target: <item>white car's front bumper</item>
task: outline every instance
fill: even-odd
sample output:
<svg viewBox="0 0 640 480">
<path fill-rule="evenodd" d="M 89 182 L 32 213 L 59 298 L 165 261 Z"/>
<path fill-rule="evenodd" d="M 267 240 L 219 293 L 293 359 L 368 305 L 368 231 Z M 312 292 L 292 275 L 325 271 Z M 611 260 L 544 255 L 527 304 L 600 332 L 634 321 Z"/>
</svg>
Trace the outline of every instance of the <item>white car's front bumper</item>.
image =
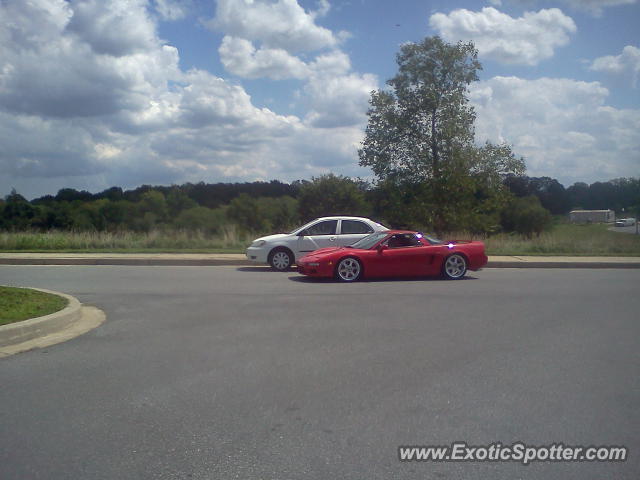
<svg viewBox="0 0 640 480">
<path fill-rule="evenodd" d="M 248 247 L 246 251 L 246 256 L 248 260 L 259 263 L 268 263 L 268 250 L 263 247 Z"/>
</svg>

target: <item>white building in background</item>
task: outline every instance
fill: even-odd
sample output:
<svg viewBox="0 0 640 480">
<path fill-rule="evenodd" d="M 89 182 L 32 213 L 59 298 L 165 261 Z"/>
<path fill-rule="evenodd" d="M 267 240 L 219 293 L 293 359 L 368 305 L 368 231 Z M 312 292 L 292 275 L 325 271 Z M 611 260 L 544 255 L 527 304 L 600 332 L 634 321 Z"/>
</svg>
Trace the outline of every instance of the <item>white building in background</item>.
<svg viewBox="0 0 640 480">
<path fill-rule="evenodd" d="M 569 213 L 570 222 L 575 223 L 610 223 L 615 222 L 615 212 L 612 210 L 574 210 Z"/>
</svg>

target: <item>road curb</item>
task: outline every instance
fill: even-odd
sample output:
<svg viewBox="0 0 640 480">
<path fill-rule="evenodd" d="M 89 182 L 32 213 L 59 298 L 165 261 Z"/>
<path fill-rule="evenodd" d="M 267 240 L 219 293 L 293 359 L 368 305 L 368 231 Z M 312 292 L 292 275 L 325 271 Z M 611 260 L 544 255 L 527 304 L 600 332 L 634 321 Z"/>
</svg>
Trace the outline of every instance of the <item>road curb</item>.
<svg viewBox="0 0 640 480">
<path fill-rule="evenodd" d="M 164 254 L 160 257 L 153 254 L 148 256 L 143 255 L 121 256 L 102 256 L 98 254 L 78 256 L 68 255 L 53 256 L 49 254 L 41 256 L 37 254 L 30 256 L 23 254 L 17 255 L 7 254 L 3 257 L 0 253 L 0 265 L 117 265 L 140 266 L 192 267 L 227 266 L 261 266 L 237 254 L 214 254 L 208 259 L 207 255 L 175 254 Z M 531 256 L 520 257 L 514 256 L 497 256 L 489 257 L 489 262 L 485 268 L 636 268 L 640 268 L 640 257 L 615 257 L 611 258 L 603 257 L 571 257 L 564 259 L 560 257 L 544 257 L 539 259 Z"/>
<path fill-rule="evenodd" d="M 79 300 L 72 296 L 60 292 L 28 287 L 31 289 L 63 297 L 68 300 L 68 305 L 63 309 L 48 315 L 0 326 L 0 357 L 38 347 L 47 346 L 73 338 L 101 324 L 104 319 L 104 313 L 92 307 L 83 307 Z"/>
<path fill-rule="evenodd" d="M 640 263 L 601 262 L 560 262 L 548 261 L 544 262 L 528 261 L 489 261 L 485 268 L 530 268 L 567 269 L 571 268 L 590 269 L 636 269 L 640 268 Z"/>
</svg>

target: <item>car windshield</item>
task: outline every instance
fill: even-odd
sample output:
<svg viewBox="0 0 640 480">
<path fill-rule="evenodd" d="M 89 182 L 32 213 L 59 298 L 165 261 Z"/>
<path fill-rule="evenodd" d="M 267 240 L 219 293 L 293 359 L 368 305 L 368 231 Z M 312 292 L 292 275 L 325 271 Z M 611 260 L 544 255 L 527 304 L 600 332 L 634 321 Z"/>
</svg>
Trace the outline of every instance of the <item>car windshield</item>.
<svg viewBox="0 0 640 480">
<path fill-rule="evenodd" d="M 381 240 L 387 236 L 387 232 L 375 232 L 361 239 L 353 244 L 349 246 L 349 248 L 362 249 L 369 249 Z"/>
<path fill-rule="evenodd" d="M 315 221 L 311 221 L 301 226 L 297 227 L 291 231 L 289 232 L 286 233 L 288 234 L 296 234 L 304 229 L 313 223 Z"/>
<path fill-rule="evenodd" d="M 444 243 L 443 241 L 435 237 L 428 234 L 422 234 L 423 238 L 427 239 L 428 242 L 433 245 L 439 245 Z"/>
</svg>

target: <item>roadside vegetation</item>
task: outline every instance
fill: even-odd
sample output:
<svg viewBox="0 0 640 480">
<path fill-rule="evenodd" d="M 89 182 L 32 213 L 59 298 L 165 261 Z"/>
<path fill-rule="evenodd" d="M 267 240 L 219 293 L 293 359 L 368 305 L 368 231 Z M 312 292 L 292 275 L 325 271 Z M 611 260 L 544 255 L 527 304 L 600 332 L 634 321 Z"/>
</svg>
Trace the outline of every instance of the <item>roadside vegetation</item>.
<svg viewBox="0 0 640 480">
<path fill-rule="evenodd" d="M 540 255 L 589 256 L 640 256 L 640 235 L 620 233 L 608 230 L 607 225 L 601 224 L 583 225 L 559 224 L 553 226 L 550 230 L 535 236 L 503 233 L 481 238 L 485 242 L 489 255 Z"/>
<path fill-rule="evenodd" d="M 403 44 L 397 56 L 398 73 L 387 82 L 387 87 L 371 94 L 366 132 L 358 154 L 360 166 L 369 168 L 376 179 L 370 182 L 329 173 L 316 178 L 285 183 L 280 181 L 225 184 L 190 183 L 168 186 L 145 185 L 129 191 L 116 186 L 95 194 L 68 188 L 29 201 L 14 190 L 0 201 L 0 251 L 206 251 L 217 252 L 240 251 L 257 235 L 286 231 L 319 216 L 334 215 L 368 216 L 390 227 L 425 230 L 444 237 L 450 232 L 466 232 L 464 236 L 484 239 L 491 254 L 554 254 L 591 255 L 638 254 L 637 239 L 614 234 L 598 227 L 573 227 L 560 224 L 553 217 L 565 218 L 571 209 L 612 209 L 620 216 L 640 216 L 640 178 L 621 178 L 589 185 L 580 182 L 566 188 L 554 178 L 525 176 L 525 160 L 516 155 L 508 143 L 477 145 L 474 133 L 475 114 L 468 97 L 468 87 L 478 79 L 477 72 L 482 69 L 473 43 L 448 44 L 438 37 L 429 37 L 418 43 Z"/>
<path fill-rule="evenodd" d="M 12 287 L 0 286 L 0 325 L 4 325 L 18 321 L 47 315 L 63 309 L 67 306 L 68 302 L 65 298 L 55 295 L 30 289 Z"/>
<path fill-rule="evenodd" d="M 0 251 L 4 252 L 71 253 L 242 253 L 251 241 L 259 236 L 274 232 L 268 231 L 259 232 L 241 231 L 230 225 L 221 235 L 197 231 L 103 232 L 50 231 L 46 232 L 0 232 Z M 577 225 L 558 223 L 538 235 L 528 235 L 513 233 L 482 234 L 466 231 L 459 231 L 441 234 L 444 239 L 482 240 L 485 244 L 489 255 L 515 255 L 640 256 L 640 235 L 626 234 L 608 230 L 605 224 Z M 419 230 L 431 232 L 428 228 L 415 227 Z"/>
</svg>

